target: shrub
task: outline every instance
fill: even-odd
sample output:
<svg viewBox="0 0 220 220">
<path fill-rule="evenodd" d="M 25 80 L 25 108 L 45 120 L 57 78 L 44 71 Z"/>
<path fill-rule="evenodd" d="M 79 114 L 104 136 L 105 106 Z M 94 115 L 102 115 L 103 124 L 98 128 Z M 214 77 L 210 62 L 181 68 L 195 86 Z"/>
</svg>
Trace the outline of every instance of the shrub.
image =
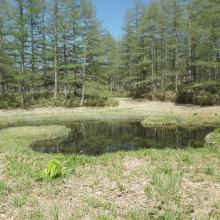
<svg viewBox="0 0 220 220">
<path fill-rule="evenodd" d="M 216 133 L 220 134 L 220 128 L 217 128 L 213 131 Z"/>
<path fill-rule="evenodd" d="M 8 94 L 0 95 L 0 109 L 7 109 L 24 108 L 45 107 L 55 106 L 74 107 L 79 107 L 80 105 L 81 97 L 70 94 L 69 94 L 67 98 L 64 97 L 63 94 L 59 94 L 57 98 L 55 100 L 52 93 L 35 93 L 33 94 L 29 93 L 25 93 L 23 96 L 23 104 L 22 102 L 22 98 L 21 94 Z M 109 98 L 108 97 L 95 95 L 91 96 L 92 95 L 86 95 L 85 98 L 84 102 L 84 106 L 96 107 L 113 106 L 118 105 L 117 101 L 115 101 Z"/>
<path fill-rule="evenodd" d="M 195 84 L 190 83 L 186 83 L 179 87 L 179 89 L 176 96 L 176 103 L 183 104 L 194 104 L 202 106 L 216 105 L 220 105 L 220 83 L 209 81 L 211 82 L 197 83 L 193 83 Z"/>
<path fill-rule="evenodd" d="M 133 85 L 133 87 L 129 89 L 130 91 L 130 92 L 129 96 L 133 97 L 135 99 L 142 98 L 146 98 L 146 96 L 148 96 L 151 92 L 151 87 L 149 83 L 148 84 L 146 83 L 142 83 L 138 84 Z"/>
<path fill-rule="evenodd" d="M 11 109 L 20 107 L 21 103 L 21 97 L 17 95 L 6 94 L 2 94 L 1 96 L 0 94 L 0 108 L 3 109 Z"/>
</svg>

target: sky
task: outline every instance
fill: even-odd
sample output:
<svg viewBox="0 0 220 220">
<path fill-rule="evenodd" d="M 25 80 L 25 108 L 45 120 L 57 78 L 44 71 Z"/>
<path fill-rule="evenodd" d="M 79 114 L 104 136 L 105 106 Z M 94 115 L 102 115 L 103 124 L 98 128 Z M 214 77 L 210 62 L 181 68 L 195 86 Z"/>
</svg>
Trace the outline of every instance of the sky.
<svg viewBox="0 0 220 220">
<path fill-rule="evenodd" d="M 102 21 L 104 28 L 108 30 L 116 39 L 120 38 L 122 34 L 122 28 L 125 14 L 126 10 L 132 6 L 132 0 L 92 0 L 94 6 L 95 6 L 98 18 Z M 149 2 L 149 0 L 144 0 L 145 3 Z"/>
</svg>

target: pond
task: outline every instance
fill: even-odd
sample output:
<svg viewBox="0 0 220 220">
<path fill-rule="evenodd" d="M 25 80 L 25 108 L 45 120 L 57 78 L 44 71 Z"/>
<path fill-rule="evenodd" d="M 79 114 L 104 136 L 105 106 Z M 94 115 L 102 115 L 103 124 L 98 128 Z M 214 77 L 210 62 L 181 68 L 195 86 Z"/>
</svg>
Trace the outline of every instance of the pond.
<svg viewBox="0 0 220 220">
<path fill-rule="evenodd" d="M 213 127 L 192 128 L 150 127 L 146 128 L 142 126 L 140 122 L 134 121 L 99 121 L 93 122 L 76 122 L 65 125 L 71 129 L 71 133 L 67 138 L 48 141 L 36 141 L 31 146 L 36 152 L 51 153 L 71 153 L 93 155 L 99 155 L 108 152 L 122 151 L 137 150 L 143 148 L 184 148 L 189 146 L 197 148 L 199 147 L 203 147 L 205 142 L 205 136 L 213 130 Z"/>
</svg>

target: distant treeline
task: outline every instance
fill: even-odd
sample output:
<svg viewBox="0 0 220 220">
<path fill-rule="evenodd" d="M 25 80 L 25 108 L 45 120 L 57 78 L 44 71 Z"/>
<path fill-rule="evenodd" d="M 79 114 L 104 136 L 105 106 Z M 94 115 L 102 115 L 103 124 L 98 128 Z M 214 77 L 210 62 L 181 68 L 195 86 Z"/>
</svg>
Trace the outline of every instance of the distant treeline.
<svg viewBox="0 0 220 220">
<path fill-rule="evenodd" d="M 186 85 L 189 89 L 189 83 L 193 86 L 194 82 L 220 81 L 220 4 L 219 0 L 156 0 L 146 6 L 141 1 L 136 0 L 131 9 L 127 11 L 124 29 L 125 33 L 121 45 L 120 57 L 122 70 L 125 77 L 130 83 L 127 85 L 133 85 L 132 94 L 137 97 L 146 95 L 155 98 L 159 93 L 162 98 L 166 95 L 166 91 L 171 91 L 176 95 L 179 89 Z"/>
<path fill-rule="evenodd" d="M 116 40 L 102 27 L 101 23 L 97 18 L 95 10 L 90 0 L 1 0 L 0 9 L 0 93 L 5 94 L 20 93 L 22 103 L 27 93 L 53 93 L 54 99 L 62 98 L 80 99 L 80 105 L 84 105 L 85 96 L 103 96 L 109 93 L 116 94 L 126 91 L 133 97 L 165 100 L 170 99 L 181 103 L 210 104 L 204 101 L 196 101 L 198 96 L 208 100 L 215 94 L 215 99 L 211 104 L 220 104 L 220 99 L 214 90 L 207 90 L 207 85 L 217 88 L 220 80 L 220 0 L 155 0 L 146 5 L 142 0 L 134 0 L 132 8 L 128 9 L 125 18 L 123 29 L 124 33 L 120 40 Z M 185 94 L 191 94 L 197 88 L 193 98 L 184 99 Z"/>
<path fill-rule="evenodd" d="M 100 22 L 96 16 L 95 10 L 92 5 L 90 0 L 1 0 L 0 9 L 0 92 L 4 94 L 7 93 L 20 93 L 22 97 L 28 92 L 31 94 L 38 92 L 54 92 L 55 99 L 62 93 L 66 99 L 69 93 L 73 94 L 77 97 L 81 96 L 81 105 L 84 105 L 84 98 L 86 94 L 94 92 L 94 88 L 102 90 L 113 90 L 117 83 L 113 84 L 115 71 L 112 67 L 112 62 L 116 59 L 114 53 L 116 47 L 116 43 L 109 33 L 103 29 Z"/>
</svg>

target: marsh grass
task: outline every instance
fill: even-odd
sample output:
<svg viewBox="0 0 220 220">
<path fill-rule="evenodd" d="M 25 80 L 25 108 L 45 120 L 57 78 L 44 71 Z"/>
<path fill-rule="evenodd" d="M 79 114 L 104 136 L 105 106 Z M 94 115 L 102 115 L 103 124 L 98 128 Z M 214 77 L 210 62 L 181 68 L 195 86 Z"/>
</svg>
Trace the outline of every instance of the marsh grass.
<svg viewBox="0 0 220 220">
<path fill-rule="evenodd" d="M 151 183 L 153 186 L 155 190 L 155 192 L 166 199 L 170 199 L 173 196 L 177 194 L 180 188 L 180 185 L 182 176 L 182 172 L 172 170 L 171 168 L 161 168 L 158 170 L 159 169 L 154 170 L 151 179 Z"/>
<path fill-rule="evenodd" d="M 181 219 L 181 217 L 179 213 L 174 211 L 170 209 L 166 209 L 163 213 L 163 214 L 160 215 L 158 219 L 165 220 L 177 220 Z"/>
<path fill-rule="evenodd" d="M 182 127 L 195 126 L 203 126 L 220 125 L 220 118 L 216 116 L 206 116 L 206 117 L 199 115 L 161 115 L 159 116 L 155 115 L 153 116 L 149 116 L 145 118 L 142 122 L 142 125 L 145 126 L 153 126 L 157 125 L 160 126 L 164 125 L 171 126 L 178 126 Z"/>
<path fill-rule="evenodd" d="M 214 168 L 210 167 L 205 167 L 204 169 L 204 173 L 208 175 L 215 175 L 216 172 Z"/>
<path fill-rule="evenodd" d="M 53 203 L 51 208 L 50 211 L 51 215 L 50 213 L 51 217 L 51 219 L 54 220 L 59 220 L 59 208 L 57 204 L 58 203 Z"/>
<path fill-rule="evenodd" d="M 191 165 L 193 162 L 193 158 L 191 154 L 187 152 L 186 153 L 182 155 L 181 160 L 188 165 Z"/>
<path fill-rule="evenodd" d="M 8 190 L 5 180 L 9 176 L 13 181 L 12 188 L 13 192 L 19 192 L 17 196 L 12 200 L 14 209 L 25 210 L 25 216 L 23 212 L 19 212 L 23 219 L 56 219 L 61 214 L 68 219 L 81 219 L 86 216 L 90 216 L 94 219 L 114 219 L 118 218 L 127 219 L 184 219 L 188 214 L 188 208 L 180 206 L 182 179 L 187 177 L 189 182 L 194 176 L 196 171 L 196 177 L 204 178 L 204 167 L 210 167 L 209 162 L 212 157 L 213 163 L 212 168 L 216 170 L 218 167 L 218 162 L 214 158 L 219 157 L 220 151 L 208 146 L 205 148 L 199 149 L 173 150 L 169 149 L 163 150 L 148 149 L 131 152 L 120 152 L 103 155 L 99 157 L 93 157 L 78 155 L 44 155 L 30 152 L 24 155 L 22 150 L 9 154 L 10 148 L 4 155 L 4 159 L 6 163 L 6 169 L 4 175 L 4 183 L 0 190 L 10 195 L 11 191 Z M 34 174 L 52 158 L 61 161 L 70 171 L 64 179 L 53 180 L 52 182 L 36 182 Z M 55 206 L 52 200 L 61 201 L 65 201 L 66 195 L 68 199 L 77 197 L 79 204 L 80 210 L 72 210 L 72 213 L 63 213 L 62 203 L 56 202 Z M 50 202 L 48 214 L 44 213 L 39 204 Z M 210 183 L 218 181 L 219 173 L 217 172 L 208 179 Z M 209 214 L 215 217 L 218 216 L 218 209 L 212 207 Z M 196 204 L 190 203 L 190 205 L 201 212 L 200 204 Z M 10 200 L 3 198 L 4 204 L 10 205 Z M 125 206 L 121 206 L 119 200 L 121 196 Z M 149 179 L 147 185 L 140 180 L 145 179 Z M 37 192 L 32 194 L 31 198 L 26 195 L 37 190 Z M 138 202 L 146 198 L 146 203 Z M 138 164 L 139 166 L 133 166 L 134 162 Z M 114 195 L 114 199 L 107 195 Z M 68 188 L 66 188 L 66 182 L 68 182 Z M 189 163 L 190 160 L 190 169 L 188 169 Z M 63 195 L 62 190 L 67 194 Z M 131 200 L 128 198 L 131 193 Z M 142 192 L 146 196 L 142 197 Z M 102 194 L 96 194 L 97 191 Z M 19 170 L 15 169 L 19 166 Z M 199 193 L 196 197 L 200 197 Z"/>
<path fill-rule="evenodd" d="M 35 209 L 37 210 L 33 210 L 30 214 L 28 218 L 30 220 L 44 220 L 45 218 L 43 214 L 40 209 Z"/>
<path fill-rule="evenodd" d="M 87 198 L 86 196 L 84 200 L 90 207 L 97 208 L 102 208 L 106 210 L 112 210 L 114 208 L 111 202 L 106 201 L 106 200 L 93 197 L 89 196 L 87 196 Z"/>
<path fill-rule="evenodd" d="M 18 198 L 20 197 L 15 197 L 14 200 L 14 205 L 16 208 L 20 208 L 25 205 L 27 201 L 27 197 L 23 196 L 23 197 Z"/>
<path fill-rule="evenodd" d="M 0 181 L 0 196 L 2 196 L 6 194 L 7 193 L 11 192 L 11 188 L 9 187 L 5 181 L 1 180 Z"/>
<path fill-rule="evenodd" d="M 0 212 L 4 214 L 6 219 L 26 219 L 37 220 L 62 218 L 66 220 L 77 219 L 132 219 L 143 220 L 150 219 L 173 220 L 198 219 L 202 216 L 206 219 L 220 219 L 219 202 L 220 188 L 219 184 L 220 176 L 220 166 L 219 162 L 220 154 L 220 148 L 207 145 L 203 148 L 197 149 L 190 148 L 184 149 L 143 149 L 136 151 L 111 153 L 97 157 L 80 155 L 44 154 L 33 152 L 29 147 L 33 140 L 40 138 L 54 138 L 58 135 L 68 135 L 68 130 L 62 126 L 29 126 L 28 127 L 10 128 L 0 131 Z M 112 110 L 106 109 L 95 111 L 91 109 L 76 111 L 69 110 L 59 113 L 49 114 L 23 111 L 11 117 L 15 113 L 9 113 L 10 117 L 1 118 L 4 125 L 10 124 L 30 122 L 34 125 L 66 122 L 72 120 L 124 118 L 136 118 L 143 119 L 148 114 L 141 108 L 133 109 L 113 107 Z M 34 174 L 43 168 L 51 158 L 58 160 L 69 170 L 65 178 L 60 178 L 47 182 L 37 182 Z M 194 115 L 191 111 L 190 115 L 199 121 L 201 115 Z M 212 175 L 213 169 L 216 174 Z M 202 201 L 206 201 L 204 206 Z"/>
</svg>

